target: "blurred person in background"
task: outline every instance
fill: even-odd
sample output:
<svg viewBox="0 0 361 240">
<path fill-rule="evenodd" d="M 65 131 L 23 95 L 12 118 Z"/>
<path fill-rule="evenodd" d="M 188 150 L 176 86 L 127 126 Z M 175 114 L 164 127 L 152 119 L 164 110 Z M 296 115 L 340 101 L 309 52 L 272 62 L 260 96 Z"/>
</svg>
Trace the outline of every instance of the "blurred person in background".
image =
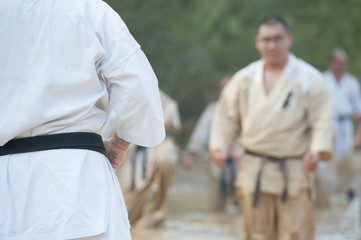
<svg viewBox="0 0 361 240">
<path fill-rule="evenodd" d="M 119 180 L 120 184 L 124 191 L 124 197 L 128 210 L 130 223 L 137 226 L 154 228 L 163 226 L 166 213 L 168 201 L 168 190 L 171 185 L 177 165 L 179 153 L 174 138 L 181 130 L 181 122 L 177 102 L 160 90 L 160 92 L 166 132 L 166 139 L 158 146 L 154 148 L 145 148 L 140 146 L 132 145 L 126 155 L 126 159 L 120 169 L 116 173 Z M 151 195 L 151 199 L 148 200 L 149 195 Z"/>
<path fill-rule="evenodd" d="M 339 202 L 346 198 L 350 201 L 354 198 L 355 194 L 354 177 L 355 177 L 352 158 L 353 156 L 353 149 L 360 147 L 361 135 L 361 104 L 360 85 L 357 79 L 352 75 L 346 72 L 347 59 L 347 55 L 345 51 L 341 49 L 335 49 L 330 56 L 329 69 L 323 73 L 324 78 L 329 92 L 333 113 L 334 139 L 333 160 L 331 164 L 336 172 L 336 177 L 337 181 L 336 192 L 341 199 L 336 200 Z M 355 120 L 356 133 L 354 136 L 353 119 Z"/>
<path fill-rule="evenodd" d="M 236 199 L 234 182 L 236 177 L 236 173 L 238 169 L 238 163 L 242 153 L 242 149 L 239 147 L 235 147 L 232 153 L 232 157 L 228 157 L 227 162 L 223 168 L 219 168 L 214 162 L 210 160 L 209 169 L 209 207 L 211 212 L 221 212 L 225 210 L 227 199 L 231 199 L 233 203 L 237 204 L 237 199 Z M 211 102 L 202 113 L 195 126 L 187 145 L 187 153 L 183 162 L 185 169 L 191 169 L 195 160 L 204 156 L 208 150 L 210 130 L 215 108 L 216 102 Z M 219 93 L 227 85 L 231 78 L 231 76 L 224 76 L 219 83 Z"/>
<path fill-rule="evenodd" d="M 122 162 L 124 154 L 130 143 L 151 147 L 161 144 L 165 136 L 163 119 L 157 79 L 146 57 L 122 20 L 105 2 L 98 0 L 50 0 L 46 1 L 24 0 L 1 0 L 0 17 L 1 28 L 0 43 L 0 84 L 1 88 L 0 103 L 0 238 L 13 240 L 30 239 L 44 240 L 55 239 L 130 240 L 129 223 L 122 193 L 113 170 L 118 169 Z M 111 114 L 115 116 L 109 139 L 103 141 L 100 135 Z M 108 79 L 108 89 L 103 78 Z"/>
<path fill-rule="evenodd" d="M 223 167 L 229 154 L 230 149 L 236 137 L 240 135 L 241 145 L 245 150 L 238 173 L 236 184 L 242 198 L 242 210 L 244 226 L 244 239 L 249 240 L 263 239 L 268 240 L 280 239 L 285 240 L 307 240 L 312 239 L 312 204 L 314 188 L 313 174 L 319 160 L 327 160 L 331 159 L 332 143 L 332 115 L 327 90 L 320 72 L 304 61 L 295 57 L 289 50 L 293 41 L 292 35 L 287 24 L 283 18 L 275 16 L 263 19 L 258 26 L 255 42 L 256 47 L 262 58 L 237 72 L 223 91 L 217 104 L 211 130 L 210 143 L 211 157 L 218 166 Z"/>
</svg>

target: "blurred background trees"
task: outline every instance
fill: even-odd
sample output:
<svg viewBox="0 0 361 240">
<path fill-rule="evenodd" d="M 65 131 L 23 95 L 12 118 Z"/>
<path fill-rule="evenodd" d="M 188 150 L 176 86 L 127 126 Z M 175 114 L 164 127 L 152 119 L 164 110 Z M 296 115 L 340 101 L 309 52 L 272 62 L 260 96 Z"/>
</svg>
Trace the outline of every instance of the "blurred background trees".
<svg viewBox="0 0 361 240">
<path fill-rule="evenodd" d="M 281 15 L 288 21 L 294 36 L 294 43 L 292 50 L 295 55 L 316 66 L 322 71 L 327 69 L 329 54 L 336 46 L 345 49 L 349 56 L 348 70 L 358 78 L 361 79 L 361 0 L 345 0 L 341 1 L 333 0 L 105 0 L 110 6 L 118 12 L 123 19 L 149 59 L 158 77 L 160 88 L 167 93 L 178 102 L 184 129 L 179 139 L 180 144 L 185 144 L 196 121 L 207 104 L 217 98 L 218 92 L 218 83 L 223 75 L 231 75 L 252 61 L 256 60 L 260 57 L 254 47 L 254 39 L 257 24 L 264 16 L 273 15 Z"/>
</svg>

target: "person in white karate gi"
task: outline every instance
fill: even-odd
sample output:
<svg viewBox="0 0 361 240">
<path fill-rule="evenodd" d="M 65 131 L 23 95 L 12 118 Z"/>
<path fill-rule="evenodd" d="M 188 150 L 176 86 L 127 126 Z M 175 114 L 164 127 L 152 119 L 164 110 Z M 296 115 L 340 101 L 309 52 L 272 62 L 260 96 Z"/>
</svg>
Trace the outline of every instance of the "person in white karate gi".
<svg viewBox="0 0 361 240">
<path fill-rule="evenodd" d="M 331 102 L 333 113 L 334 137 L 333 158 L 332 165 L 335 171 L 337 180 L 336 193 L 341 197 L 340 201 L 346 197 L 348 200 L 352 200 L 355 195 L 355 186 L 353 186 L 354 176 L 352 162 L 354 148 L 360 147 L 361 133 L 361 106 L 360 83 L 354 76 L 346 72 L 347 59 L 347 55 L 345 51 L 341 49 L 335 49 L 331 55 L 329 65 L 329 70 L 325 71 L 323 74 L 328 90 Z M 354 135 L 354 126 L 353 120 L 355 121 L 356 133 Z"/>
<path fill-rule="evenodd" d="M 160 144 L 165 137 L 164 122 L 157 79 L 146 57 L 118 14 L 101 0 L 51 0 L 47 1 L 27 0 L 0 0 L 0 86 L 1 90 L 0 101 L 0 240 L 38 240 L 89 239 L 93 240 L 130 239 L 129 224 L 126 208 L 120 187 L 114 172 L 120 165 L 129 143 L 150 147 Z M 113 133 L 110 139 L 103 141 L 101 136 L 104 126 Z"/>
<path fill-rule="evenodd" d="M 234 184 L 239 163 L 239 161 L 243 153 L 242 147 L 235 145 L 231 155 L 227 160 L 227 165 L 223 168 L 219 168 L 214 162 L 209 159 L 209 174 L 208 179 L 209 195 L 208 199 L 209 203 L 209 210 L 212 212 L 222 212 L 226 210 L 227 200 L 231 200 L 234 205 L 237 206 L 238 202 L 236 198 L 236 190 Z M 209 142 L 210 130 L 215 109 L 216 101 L 209 103 L 199 118 L 193 130 L 187 145 L 187 153 L 183 161 L 184 166 L 187 170 L 192 168 L 195 160 L 203 156 L 206 156 L 208 152 L 208 146 Z M 227 85 L 231 78 L 231 76 L 224 76 L 219 83 L 219 93 Z"/>
</svg>

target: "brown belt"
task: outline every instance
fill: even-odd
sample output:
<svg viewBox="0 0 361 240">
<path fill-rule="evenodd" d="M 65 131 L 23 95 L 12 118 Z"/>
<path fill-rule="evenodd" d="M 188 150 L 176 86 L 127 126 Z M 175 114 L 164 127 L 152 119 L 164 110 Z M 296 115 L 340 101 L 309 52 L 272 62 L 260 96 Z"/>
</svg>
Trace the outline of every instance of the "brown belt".
<svg viewBox="0 0 361 240">
<path fill-rule="evenodd" d="M 276 162 L 278 163 L 283 176 L 284 182 L 284 186 L 282 196 L 282 200 L 283 202 L 287 201 L 288 195 L 288 173 L 287 169 L 286 162 L 289 159 L 301 158 L 300 156 L 296 157 L 286 157 L 282 158 L 265 155 L 253 152 L 254 151 L 245 150 L 245 153 L 252 156 L 258 157 L 262 159 L 261 167 L 257 175 L 257 180 L 254 192 L 253 199 L 253 207 L 257 207 L 259 199 L 261 187 L 261 179 L 264 167 L 266 161 Z"/>
</svg>

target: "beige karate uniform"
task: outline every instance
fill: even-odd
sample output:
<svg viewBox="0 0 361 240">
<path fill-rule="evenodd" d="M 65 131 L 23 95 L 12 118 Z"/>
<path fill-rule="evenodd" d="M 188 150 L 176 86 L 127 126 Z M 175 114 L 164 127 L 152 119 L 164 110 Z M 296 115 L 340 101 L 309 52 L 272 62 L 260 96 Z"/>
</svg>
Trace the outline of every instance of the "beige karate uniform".
<svg viewBox="0 0 361 240">
<path fill-rule="evenodd" d="M 128 216 L 131 226 L 142 216 L 143 212 L 143 208 L 146 201 L 147 197 L 148 190 L 153 176 L 152 165 L 151 160 L 154 158 L 150 157 L 149 147 L 145 153 L 147 158 L 145 165 L 141 162 L 144 156 L 142 152 L 136 152 L 137 146 L 135 145 L 130 145 L 126 153 L 123 164 L 120 168 L 116 173 L 116 175 L 122 188 L 123 193 L 128 212 Z M 145 166 L 145 178 L 143 175 L 143 168 Z"/>
<path fill-rule="evenodd" d="M 143 155 L 136 151 L 136 146 L 132 146 L 127 152 L 126 159 L 117 174 L 119 180 L 124 192 L 124 196 L 128 212 L 130 223 L 150 227 L 156 227 L 161 226 L 164 220 L 167 207 L 167 191 L 172 181 L 175 171 L 178 159 L 178 149 L 171 134 L 181 130 L 181 123 L 177 103 L 166 94 L 160 91 L 161 98 L 166 128 L 168 130 L 166 139 L 158 146 L 154 148 L 150 148 L 146 149 L 146 165 L 142 162 Z M 137 169 L 132 171 L 132 161 L 138 160 L 134 167 Z M 152 195 L 151 199 L 147 201 L 151 189 Z M 133 178 L 133 187 L 131 181 Z"/>
<path fill-rule="evenodd" d="M 276 84 L 268 95 L 266 95 L 263 82 L 264 61 L 260 60 L 251 64 L 238 72 L 224 90 L 217 105 L 211 131 L 210 150 L 225 149 L 229 150 L 236 136 L 241 132 L 241 145 L 246 149 L 259 154 L 287 159 L 286 164 L 289 179 L 285 182 L 278 162 L 265 161 L 261 178 L 260 197 L 257 207 L 252 207 L 252 200 L 258 175 L 263 162 L 261 158 L 246 154 L 242 159 L 236 183 L 244 197 L 243 207 L 245 234 L 245 239 L 301 239 L 308 240 L 310 215 L 301 213 L 309 212 L 311 204 L 311 189 L 313 189 L 313 175 L 306 170 L 302 157 L 307 151 L 320 152 L 323 159 L 329 159 L 332 146 L 332 117 L 327 91 L 323 83 L 321 74 L 308 64 L 290 54 L 288 61 Z M 286 202 L 281 202 L 281 195 L 284 189 L 286 183 L 288 187 L 288 198 Z M 274 234 L 269 231 L 277 227 L 276 234 L 279 238 L 273 238 Z"/>
</svg>

